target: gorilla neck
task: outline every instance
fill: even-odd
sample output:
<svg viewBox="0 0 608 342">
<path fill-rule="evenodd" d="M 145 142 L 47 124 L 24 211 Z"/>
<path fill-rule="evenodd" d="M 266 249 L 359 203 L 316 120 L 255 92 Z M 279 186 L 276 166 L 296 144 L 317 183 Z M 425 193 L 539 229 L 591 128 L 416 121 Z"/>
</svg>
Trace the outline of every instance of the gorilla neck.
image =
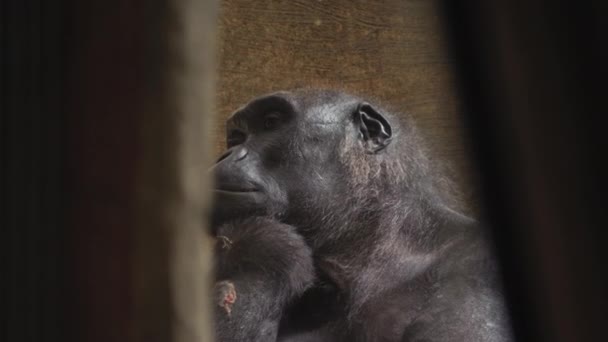
<svg viewBox="0 0 608 342">
<path fill-rule="evenodd" d="M 318 214 L 304 217 L 292 218 L 289 223 L 301 229 L 301 233 L 305 236 L 315 250 L 341 254 L 351 252 L 355 249 L 357 254 L 367 251 L 371 253 L 376 246 L 384 246 L 380 240 L 398 241 L 406 250 L 418 253 L 425 253 L 435 249 L 435 244 L 440 243 L 441 232 L 445 225 L 441 224 L 444 219 L 446 207 L 439 201 L 429 195 L 411 192 L 409 196 L 400 191 L 397 193 L 383 193 L 376 198 L 336 198 L 319 205 L 309 205 L 308 208 L 317 208 Z M 313 199 L 310 203 L 316 203 Z"/>
<path fill-rule="evenodd" d="M 338 215 L 334 218 L 320 223 L 317 237 L 311 236 L 313 243 L 317 242 L 316 255 L 320 268 L 350 298 L 357 299 L 357 303 L 349 303 L 355 308 L 363 306 L 367 300 L 417 277 L 431 266 L 442 250 L 451 242 L 442 238 L 453 234 L 444 234 L 449 230 L 459 229 L 448 224 L 452 215 L 443 205 L 432 205 L 433 201 L 422 201 L 418 198 L 400 198 L 391 205 L 383 205 L 370 211 L 350 212 L 350 216 Z M 335 232 L 338 224 L 341 235 L 330 235 L 325 232 Z"/>
</svg>

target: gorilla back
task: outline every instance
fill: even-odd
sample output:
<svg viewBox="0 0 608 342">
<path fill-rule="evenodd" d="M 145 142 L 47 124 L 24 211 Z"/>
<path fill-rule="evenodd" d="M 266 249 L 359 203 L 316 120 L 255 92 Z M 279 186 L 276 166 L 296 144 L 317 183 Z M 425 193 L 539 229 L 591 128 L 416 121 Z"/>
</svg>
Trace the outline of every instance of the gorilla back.
<svg viewBox="0 0 608 342">
<path fill-rule="evenodd" d="M 301 261 L 314 265 L 314 277 L 296 291 L 282 291 L 274 297 L 247 298 L 243 303 L 254 301 L 280 303 L 280 308 L 273 311 L 274 324 L 265 324 L 277 330 L 266 335 L 280 341 L 507 341 L 511 339 L 496 266 L 483 233 L 475 221 L 449 208 L 437 185 L 440 177 L 430 165 L 411 122 L 399 123 L 396 117 L 378 107 L 356 97 L 336 91 L 300 90 L 292 92 L 280 92 L 258 98 L 236 111 L 227 121 L 227 150 L 212 168 L 215 179 L 213 226 L 217 234 L 227 222 L 235 232 L 243 218 L 263 216 L 269 219 L 265 225 L 256 225 L 256 230 L 268 232 L 265 239 L 239 239 L 240 243 L 252 243 L 262 255 L 266 249 L 274 251 L 272 261 L 256 258 L 261 264 L 251 268 L 250 256 L 231 255 L 230 265 L 221 262 L 219 268 L 228 267 L 239 271 L 229 276 L 244 284 L 269 277 L 259 277 L 259 270 L 273 269 L 282 258 L 293 265 L 294 255 L 305 255 L 312 259 Z M 225 336 L 225 331 L 245 326 L 255 331 L 260 319 L 241 314 L 238 319 L 224 319 L 225 311 L 219 308 L 218 336 Z M 294 243 L 282 236 L 283 247 L 278 249 L 273 237 L 279 223 L 289 227 Z M 287 284 L 297 276 L 288 272 L 295 267 L 286 267 L 286 271 L 277 273 L 270 285 Z M 219 269 L 217 282 L 230 281 L 224 273 Z M 230 305 L 233 311 L 239 309 L 239 299 Z M 242 223 L 241 231 L 252 231 L 246 223 Z M 309 252 L 302 253 L 302 240 Z"/>
</svg>

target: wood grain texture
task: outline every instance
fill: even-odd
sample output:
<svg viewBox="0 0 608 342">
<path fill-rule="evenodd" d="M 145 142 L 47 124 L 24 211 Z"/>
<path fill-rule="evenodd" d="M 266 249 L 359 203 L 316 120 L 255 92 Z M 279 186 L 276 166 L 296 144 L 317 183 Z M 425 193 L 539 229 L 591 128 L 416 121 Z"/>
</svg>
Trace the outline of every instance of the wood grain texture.
<svg viewBox="0 0 608 342">
<path fill-rule="evenodd" d="M 354 1 L 340 0 L 260 0 L 256 1 L 223 0 L 220 9 L 220 39 L 217 102 L 218 121 L 213 132 L 217 155 L 224 147 L 224 120 L 232 111 L 255 96 L 268 92 L 299 87 L 324 87 L 341 89 L 370 98 L 390 108 L 413 116 L 434 157 L 441 160 L 449 175 L 460 190 L 462 209 L 471 208 L 474 196 L 469 175 L 465 151 L 450 72 L 451 63 L 442 43 L 437 11 L 434 2 L 421 0 L 358 0 Z"/>
</svg>

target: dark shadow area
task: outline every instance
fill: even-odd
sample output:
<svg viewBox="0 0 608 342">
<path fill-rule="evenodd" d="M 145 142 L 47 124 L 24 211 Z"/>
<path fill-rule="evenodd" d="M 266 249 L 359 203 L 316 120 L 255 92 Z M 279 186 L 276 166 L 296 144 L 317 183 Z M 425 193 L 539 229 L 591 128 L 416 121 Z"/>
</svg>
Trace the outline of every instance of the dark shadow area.
<svg viewBox="0 0 608 342">
<path fill-rule="evenodd" d="M 64 341 L 66 336 L 65 303 L 69 301 L 65 290 L 66 282 L 65 223 L 65 140 L 66 125 L 65 108 L 66 32 L 64 7 L 62 2 L 28 1 L 3 1 L 0 7 L 0 238 L 0 307 L 4 313 L 0 322 L 0 341 Z"/>
<path fill-rule="evenodd" d="M 606 5 L 596 1 L 564 2 L 540 1 L 526 2 L 498 1 L 446 2 L 444 6 L 447 33 L 456 63 L 462 98 L 465 104 L 464 117 L 473 141 L 474 156 L 481 174 L 483 211 L 492 228 L 503 266 L 505 284 L 518 341 L 599 341 L 605 339 L 607 294 L 606 251 L 608 225 L 605 204 L 606 182 L 606 151 L 604 118 L 606 114 L 605 85 L 608 76 L 606 34 Z"/>
</svg>

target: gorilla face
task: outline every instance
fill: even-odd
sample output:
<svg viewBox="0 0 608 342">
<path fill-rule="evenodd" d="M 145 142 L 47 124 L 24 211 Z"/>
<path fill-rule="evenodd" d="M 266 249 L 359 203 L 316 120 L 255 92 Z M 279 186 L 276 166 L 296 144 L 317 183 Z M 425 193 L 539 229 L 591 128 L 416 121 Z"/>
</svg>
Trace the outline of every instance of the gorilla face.
<svg viewBox="0 0 608 342">
<path fill-rule="evenodd" d="M 359 142 L 358 148 L 374 154 L 388 144 L 391 132 L 389 123 L 369 105 L 351 96 L 336 92 L 324 92 L 311 95 L 310 90 L 292 93 L 282 92 L 258 98 L 235 112 L 227 121 L 227 149 L 211 169 L 215 180 L 213 217 L 215 226 L 229 219 L 251 216 L 270 216 L 279 217 L 296 208 L 300 216 L 315 208 L 310 205 L 311 199 L 317 199 L 317 205 L 322 205 L 323 200 L 347 188 L 343 167 L 339 162 L 340 146 L 346 139 Z"/>
</svg>

